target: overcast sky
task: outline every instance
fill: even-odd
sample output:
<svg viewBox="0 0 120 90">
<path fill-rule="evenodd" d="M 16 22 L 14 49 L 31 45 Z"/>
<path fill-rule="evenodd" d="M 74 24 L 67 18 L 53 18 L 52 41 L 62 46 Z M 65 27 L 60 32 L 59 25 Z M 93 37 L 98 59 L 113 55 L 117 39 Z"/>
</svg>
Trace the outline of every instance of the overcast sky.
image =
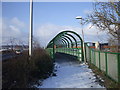
<svg viewBox="0 0 120 90">
<path fill-rule="evenodd" d="M 33 5 L 33 28 L 34 36 L 39 42 L 41 46 L 46 46 L 49 41 L 57 34 L 62 31 L 67 30 L 71 30 L 77 32 L 82 38 L 81 31 L 80 21 L 75 19 L 76 16 L 81 16 L 84 18 L 88 15 L 86 14 L 92 13 L 92 2 L 34 2 Z M 3 2 L 2 5 L 2 18 L 1 17 L 0 19 L 2 19 L 2 42 L 4 44 L 9 44 L 10 38 L 16 38 L 17 42 L 18 40 L 20 41 L 17 43 L 21 43 L 21 41 L 26 44 L 28 43 L 29 27 L 29 2 Z M 83 29 L 84 29 L 85 42 L 91 42 L 96 41 L 105 42 L 107 41 L 106 34 L 105 32 L 99 32 L 94 25 L 91 29 L 91 24 L 87 24 L 89 25 L 84 25 Z"/>
</svg>

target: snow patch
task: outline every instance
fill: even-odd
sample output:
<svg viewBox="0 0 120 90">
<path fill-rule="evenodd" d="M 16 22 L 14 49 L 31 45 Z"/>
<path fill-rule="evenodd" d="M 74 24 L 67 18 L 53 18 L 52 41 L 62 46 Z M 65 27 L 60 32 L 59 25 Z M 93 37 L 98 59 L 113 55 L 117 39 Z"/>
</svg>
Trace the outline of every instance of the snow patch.
<svg viewBox="0 0 120 90">
<path fill-rule="evenodd" d="M 84 64 L 85 63 L 80 64 L 70 65 L 65 65 L 67 66 L 57 63 L 55 65 L 55 69 L 57 69 L 57 71 L 55 72 L 57 76 L 52 76 L 44 80 L 42 86 L 37 86 L 37 88 L 105 88 L 102 86 L 97 82 L 96 81 L 96 76 L 95 78 L 94 74 L 91 69 L 88 68 L 88 65 Z"/>
</svg>

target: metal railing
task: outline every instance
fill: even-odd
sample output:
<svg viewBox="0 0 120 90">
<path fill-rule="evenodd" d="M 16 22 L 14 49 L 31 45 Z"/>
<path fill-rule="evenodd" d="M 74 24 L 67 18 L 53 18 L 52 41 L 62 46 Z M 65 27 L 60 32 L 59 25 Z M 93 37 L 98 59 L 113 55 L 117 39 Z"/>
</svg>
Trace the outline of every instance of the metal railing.
<svg viewBox="0 0 120 90">
<path fill-rule="evenodd" d="M 86 45 L 85 49 L 86 47 L 86 56 L 87 62 L 94 65 L 102 71 L 105 72 L 106 75 L 112 79 L 117 82 L 120 82 L 120 53 L 106 52 L 101 51 L 92 49 L 90 48 Z"/>
<path fill-rule="evenodd" d="M 59 52 L 69 54 L 75 56 L 77 56 L 80 61 L 85 61 L 86 63 L 86 59 L 88 63 L 93 64 L 97 67 L 102 71 L 105 72 L 106 75 L 117 82 L 120 82 L 120 53 L 107 52 L 96 50 L 93 49 L 86 45 L 88 44 L 83 45 L 85 44 L 84 43 L 81 37 L 76 33 L 72 31 L 65 31 L 61 32 L 54 37 L 48 44 L 46 48 L 46 51 L 47 49 L 49 55 L 54 59 L 54 56 L 56 52 Z M 73 36 L 74 34 L 77 38 L 77 39 Z"/>
<path fill-rule="evenodd" d="M 76 56 L 79 61 L 82 61 L 82 53 L 81 48 L 56 48 L 55 51 L 55 53 L 59 52 L 57 53 L 63 53 L 71 55 Z M 53 49 L 51 48 L 47 48 L 47 51 L 51 57 L 52 59 L 54 55 L 53 54 Z"/>
</svg>

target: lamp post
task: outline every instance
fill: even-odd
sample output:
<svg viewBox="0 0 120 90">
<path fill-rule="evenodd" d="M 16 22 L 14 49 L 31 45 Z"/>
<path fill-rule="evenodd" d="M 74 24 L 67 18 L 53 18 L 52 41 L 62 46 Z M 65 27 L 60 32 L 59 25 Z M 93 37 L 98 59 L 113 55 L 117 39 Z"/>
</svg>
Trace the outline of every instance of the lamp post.
<svg viewBox="0 0 120 90">
<path fill-rule="evenodd" d="M 33 35 L 33 2 L 34 1 L 30 0 L 30 25 L 29 38 L 29 55 L 30 59 L 32 55 L 32 47 Z"/>
<path fill-rule="evenodd" d="M 83 42 L 83 49 L 84 61 L 86 64 L 86 60 L 85 51 L 84 40 L 84 36 L 83 25 L 83 21 L 82 20 L 84 19 L 80 16 L 77 16 L 76 19 L 79 19 L 81 22 L 80 22 L 82 30 L 82 34 Z"/>
<path fill-rule="evenodd" d="M 80 23 L 81 25 L 82 31 L 82 35 L 83 41 L 84 43 L 84 37 L 83 26 L 83 21 L 82 23 L 83 18 L 81 16 L 77 16 L 76 19 L 78 19 L 82 22 Z"/>
<path fill-rule="evenodd" d="M 119 25 L 118 36 L 118 52 L 120 52 L 120 27 Z M 120 0 L 118 3 L 118 12 L 120 15 Z M 120 17 L 118 17 L 118 22 L 120 25 Z"/>
</svg>

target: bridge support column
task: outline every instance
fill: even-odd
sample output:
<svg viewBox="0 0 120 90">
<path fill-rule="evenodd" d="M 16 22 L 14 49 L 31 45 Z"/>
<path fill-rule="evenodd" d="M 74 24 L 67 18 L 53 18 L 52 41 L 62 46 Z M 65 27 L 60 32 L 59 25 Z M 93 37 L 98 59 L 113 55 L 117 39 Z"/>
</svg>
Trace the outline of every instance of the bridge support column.
<svg viewBox="0 0 120 90">
<path fill-rule="evenodd" d="M 55 57 L 55 41 L 53 39 L 53 60 Z"/>
</svg>

